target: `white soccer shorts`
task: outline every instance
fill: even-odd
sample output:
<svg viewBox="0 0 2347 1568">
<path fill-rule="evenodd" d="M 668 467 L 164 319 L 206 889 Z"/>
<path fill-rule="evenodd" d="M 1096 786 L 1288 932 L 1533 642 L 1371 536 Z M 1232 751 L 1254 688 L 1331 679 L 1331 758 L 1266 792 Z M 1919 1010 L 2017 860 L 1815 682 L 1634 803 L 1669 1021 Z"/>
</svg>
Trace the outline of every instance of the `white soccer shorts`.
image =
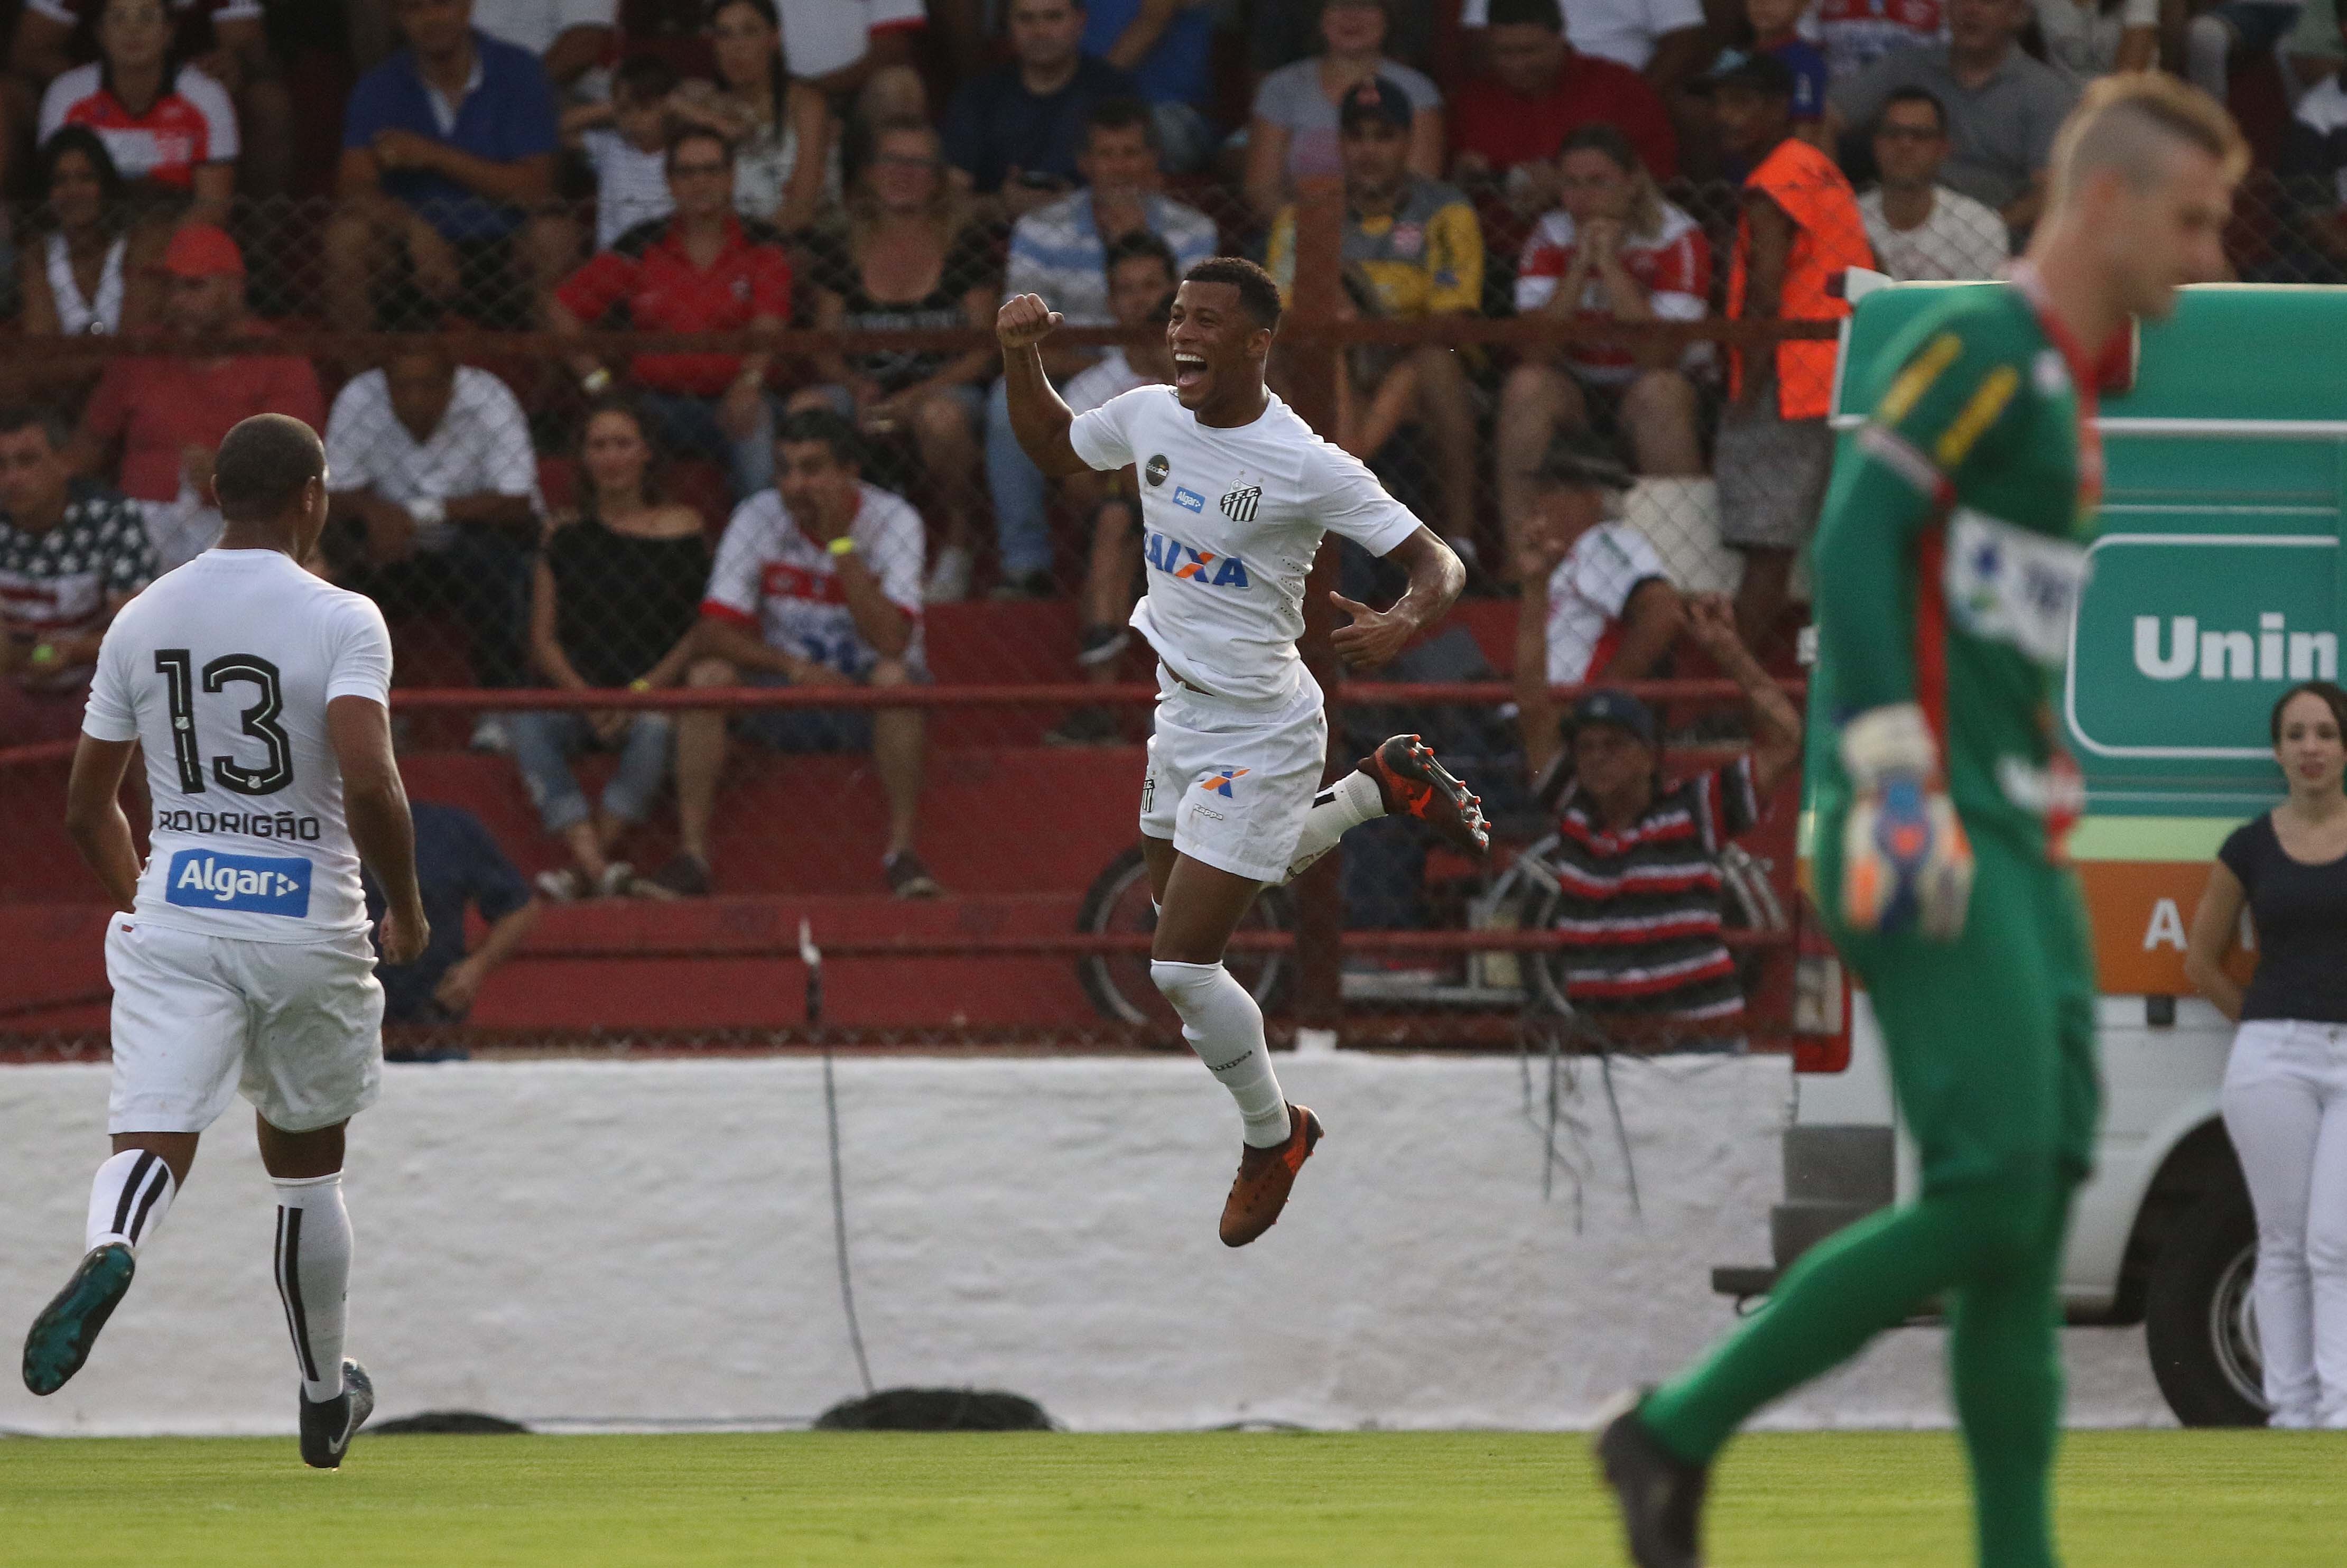
<svg viewBox="0 0 2347 1568">
<path fill-rule="evenodd" d="M 308 1132 L 343 1122 L 375 1101 L 380 1090 L 383 990 L 374 973 L 375 954 L 364 929 L 296 945 L 212 937 L 150 924 L 119 912 L 108 923 L 105 951 L 113 996 L 109 1132 L 202 1132 L 227 1111 L 239 1090 L 272 1126 L 289 1132 Z"/>
<path fill-rule="evenodd" d="M 1142 793 L 1140 827 L 1145 836 L 1171 840 L 1179 853 L 1234 875 L 1276 883 L 1285 879 L 1324 772 L 1328 733 L 1322 693 L 1307 675 L 1294 698 L 1275 705 L 1242 703 L 1212 697 L 1176 683 L 1160 669 L 1161 692 Z"/>
</svg>

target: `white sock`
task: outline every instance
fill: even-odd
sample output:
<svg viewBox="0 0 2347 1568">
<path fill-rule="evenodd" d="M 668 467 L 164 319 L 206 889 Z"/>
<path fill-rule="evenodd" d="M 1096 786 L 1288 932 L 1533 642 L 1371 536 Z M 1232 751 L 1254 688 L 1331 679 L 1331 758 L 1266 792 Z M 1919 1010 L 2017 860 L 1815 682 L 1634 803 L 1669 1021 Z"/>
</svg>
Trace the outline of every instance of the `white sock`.
<svg viewBox="0 0 2347 1568">
<path fill-rule="evenodd" d="M 2228 100 L 2228 58 L 2232 36 L 2225 22 L 2216 15 L 2205 13 L 2191 19 L 2187 28 L 2187 75 L 2189 80 L 2221 104 Z"/>
<path fill-rule="evenodd" d="M 320 1178 L 272 1179 L 278 1195 L 275 1275 L 301 1371 L 304 1396 L 314 1404 L 342 1393 L 347 1285 L 352 1255 L 352 1235 L 338 1172 Z"/>
<path fill-rule="evenodd" d="M 1284 880 L 1291 881 L 1333 848 L 1344 834 L 1358 825 L 1386 815 L 1382 795 L 1375 781 L 1356 770 L 1321 791 L 1315 798 Z"/>
<path fill-rule="evenodd" d="M 124 1243 L 135 1249 L 159 1230 L 176 1194 L 176 1184 L 163 1158 L 151 1152 L 133 1149 L 114 1154 L 98 1168 L 93 1181 L 86 1226 L 86 1252 L 111 1243 Z"/>
<path fill-rule="evenodd" d="M 1212 1073 L 1228 1090 L 1243 1114 L 1245 1143 L 1260 1147 L 1274 1146 L 1287 1140 L 1290 1122 L 1282 1091 L 1271 1065 L 1260 1009 L 1250 993 L 1220 963 L 1210 965 L 1152 960 L 1151 979 L 1184 1020 L 1184 1036 Z"/>
</svg>

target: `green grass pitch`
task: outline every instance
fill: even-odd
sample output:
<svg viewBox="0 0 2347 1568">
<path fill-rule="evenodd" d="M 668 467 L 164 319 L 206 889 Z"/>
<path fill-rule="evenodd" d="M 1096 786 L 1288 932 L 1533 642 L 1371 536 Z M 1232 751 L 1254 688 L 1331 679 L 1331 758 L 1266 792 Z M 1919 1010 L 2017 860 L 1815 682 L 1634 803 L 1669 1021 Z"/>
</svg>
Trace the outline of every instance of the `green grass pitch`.
<svg viewBox="0 0 2347 1568">
<path fill-rule="evenodd" d="M 1622 1561 L 1580 1438 L 1563 1434 L 1303 1434 L 362 1438 L 341 1474 L 305 1472 L 287 1440 L 0 1441 L 0 1557 L 14 1568 L 222 1568 L 651 1564 L 790 1568 L 855 1564 L 1287 1565 L 1314 1568 L 1444 1564 L 1612 1564 Z M 2347 1438 L 2252 1431 L 2075 1434 L 2064 1450 L 2061 1522 L 2068 1568 L 2332 1568 L 2347 1559 Z M 1710 1560 L 1722 1568 L 1961 1568 L 1969 1563 L 1961 1451 L 1947 1433 L 1751 1436 L 1730 1451 L 1715 1492 Z"/>
</svg>

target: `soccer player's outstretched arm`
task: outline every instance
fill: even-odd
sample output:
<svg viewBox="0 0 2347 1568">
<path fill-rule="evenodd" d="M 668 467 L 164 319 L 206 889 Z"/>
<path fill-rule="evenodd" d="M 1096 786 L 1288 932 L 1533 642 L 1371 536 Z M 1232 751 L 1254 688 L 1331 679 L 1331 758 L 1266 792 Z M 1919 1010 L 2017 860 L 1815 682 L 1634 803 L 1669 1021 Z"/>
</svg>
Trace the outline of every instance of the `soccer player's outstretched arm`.
<svg viewBox="0 0 2347 1568">
<path fill-rule="evenodd" d="M 1091 466 L 1074 449 L 1068 436 L 1074 415 L 1051 385 L 1043 365 L 1040 345 L 1061 322 L 1061 313 L 1050 310 L 1040 297 L 1029 292 L 1006 300 L 998 313 L 998 337 L 1003 350 L 1006 396 L 1014 434 L 1030 460 L 1048 477 L 1062 477 L 1085 471 Z"/>
</svg>

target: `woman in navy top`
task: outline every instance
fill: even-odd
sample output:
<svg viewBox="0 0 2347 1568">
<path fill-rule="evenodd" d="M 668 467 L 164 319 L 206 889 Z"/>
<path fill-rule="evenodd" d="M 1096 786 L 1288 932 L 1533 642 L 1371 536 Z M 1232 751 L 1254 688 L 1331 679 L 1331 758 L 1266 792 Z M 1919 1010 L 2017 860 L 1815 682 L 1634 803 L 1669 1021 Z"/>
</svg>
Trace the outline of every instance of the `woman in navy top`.
<svg viewBox="0 0 2347 1568">
<path fill-rule="evenodd" d="M 2346 692 L 2326 681 L 2293 687 L 2272 709 L 2269 730 L 2289 791 L 2280 804 L 2232 833 L 2222 847 L 2194 918 L 2186 960 L 2187 977 L 2239 1026 L 2221 1094 L 2222 1114 L 2249 1185 L 2260 1233 L 2252 1296 L 2264 1364 L 2264 1389 L 2274 1427 L 2347 1429 L 2347 791 Z M 2222 966 L 2246 907 L 2254 927 L 2258 963 L 2245 989 Z"/>
</svg>

